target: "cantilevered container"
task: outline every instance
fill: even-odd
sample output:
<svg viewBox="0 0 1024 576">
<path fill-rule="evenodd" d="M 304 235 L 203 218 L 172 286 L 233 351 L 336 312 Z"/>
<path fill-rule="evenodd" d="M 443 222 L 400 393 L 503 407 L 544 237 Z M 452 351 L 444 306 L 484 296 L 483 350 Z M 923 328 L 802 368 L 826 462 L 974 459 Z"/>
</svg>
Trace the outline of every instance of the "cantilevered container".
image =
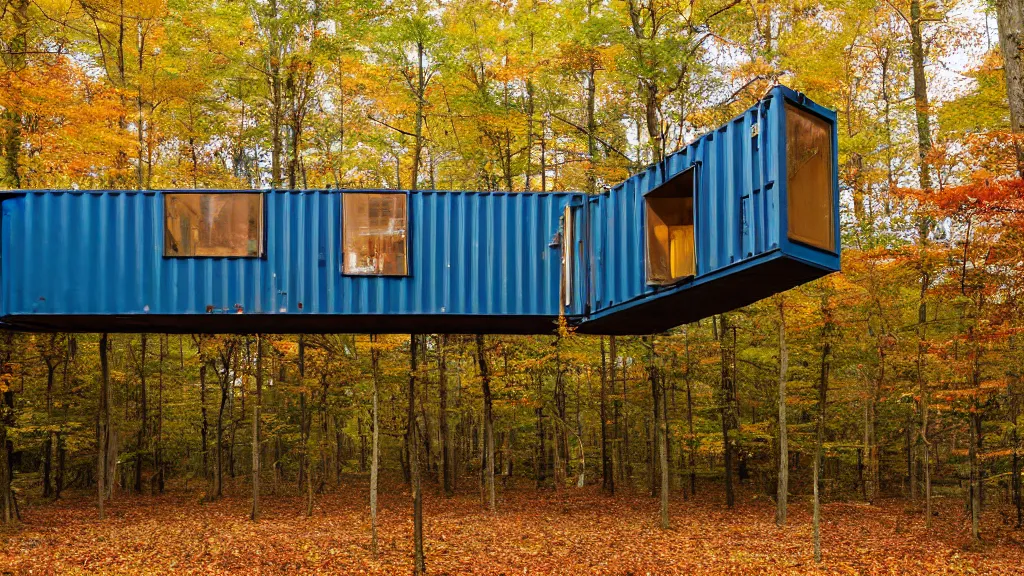
<svg viewBox="0 0 1024 576">
<path fill-rule="evenodd" d="M 44 190 L 0 192 L 0 325 L 19 330 L 223 333 L 356 332 L 397 333 L 552 333 L 561 317 L 585 333 L 647 334 L 742 306 L 839 269 L 838 193 L 835 114 L 797 93 L 779 86 L 744 114 L 603 194 L 399 191 L 405 207 L 401 274 L 346 274 L 345 201 L 361 194 L 396 194 L 383 190 L 223 191 L 109 191 Z M 179 254 L 167 201 L 175 194 L 248 194 L 259 210 L 258 222 L 250 218 L 249 247 L 240 255 L 224 256 L 214 252 Z"/>
<path fill-rule="evenodd" d="M 592 312 L 580 325 L 581 332 L 623 334 L 652 333 L 743 306 L 840 269 L 839 211 L 836 114 L 781 85 L 744 113 L 600 196 L 588 198 L 592 259 L 590 299 Z M 654 281 L 647 274 L 649 259 L 645 236 L 647 199 L 666 186 L 693 186 L 695 272 L 672 282 Z M 800 170 L 817 170 L 811 190 Z"/>
</svg>

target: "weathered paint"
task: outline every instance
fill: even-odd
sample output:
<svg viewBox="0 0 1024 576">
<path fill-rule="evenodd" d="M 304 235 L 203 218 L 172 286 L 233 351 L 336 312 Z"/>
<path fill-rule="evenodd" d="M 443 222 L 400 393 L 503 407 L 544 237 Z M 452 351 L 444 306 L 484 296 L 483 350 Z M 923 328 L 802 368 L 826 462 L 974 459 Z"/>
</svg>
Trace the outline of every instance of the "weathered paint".
<svg viewBox="0 0 1024 576">
<path fill-rule="evenodd" d="M 568 291 L 567 319 L 584 332 L 647 333 L 734 308 L 839 269 L 839 255 L 792 242 L 787 239 L 784 98 L 832 122 L 833 179 L 837 175 L 835 114 L 780 86 L 744 114 L 603 194 L 414 191 L 407 194 L 409 275 L 394 277 L 342 275 L 342 190 L 264 191 L 264 258 L 167 258 L 163 256 L 164 191 L 15 191 L 1 195 L 3 218 L 0 227 L 0 316 L 6 325 L 23 329 L 106 331 L 271 332 L 551 332 Z M 647 284 L 644 256 L 644 194 L 691 166 L 696 169 L 695 212 L 696 276 L 669 286 Z M 564 290 L 562 250 L 571 250 L 572 286 Z M 570 246 L 562 225 L 568 210 L 572 223 Z M 838 181 L 833 204 L 838 239 Z"/>
</svg>

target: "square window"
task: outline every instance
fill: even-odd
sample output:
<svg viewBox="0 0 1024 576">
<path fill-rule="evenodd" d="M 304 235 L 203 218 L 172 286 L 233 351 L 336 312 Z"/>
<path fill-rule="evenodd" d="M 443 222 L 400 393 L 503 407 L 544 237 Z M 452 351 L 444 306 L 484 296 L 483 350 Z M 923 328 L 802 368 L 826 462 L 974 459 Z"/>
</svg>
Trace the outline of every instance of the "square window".
<svg viewBox="0 0 1024 576">
<path fill-rule="evenodd" d="M 690 168 L 673 177 L 667 182 L 648 193 L 645 197 L 646 210 L 647 264 L 647 283 L 658 284 L 669 284 L 696 274 L 694 231 L 694 169 Z"/>
<path fill-rule="evenodd" d="M 263 206 L 262 195 L 257 193 L 174 193 L 164 195 L 165 218 L 164 255 L 170 257 L 260 257 L 263 253 Z"/>
<path fill-rule="evenodd" d="M 788 237 L 793 240 L 835 253 L 834 190 L 833 191 L 831 125 L 822 118 L 787 103 L 785 107 L 786 115 L 786 140 Z"/>
<path fill-rule="evenodd" d="M 343 198 L 343 270 L 345 274 L 358 275 L 408 275 L 407 248 L 407 196 L 403 193 L 344 193 Z"/>
</svg>

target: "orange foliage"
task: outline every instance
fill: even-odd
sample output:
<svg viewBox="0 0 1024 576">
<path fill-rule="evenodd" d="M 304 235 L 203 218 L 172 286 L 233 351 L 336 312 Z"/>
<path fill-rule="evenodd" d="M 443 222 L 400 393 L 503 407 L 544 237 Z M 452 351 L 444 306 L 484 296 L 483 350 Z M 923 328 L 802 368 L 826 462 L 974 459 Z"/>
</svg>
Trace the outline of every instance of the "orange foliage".
<svg viewBox="0 0 1024 576">
<path fill-rule="evenodd" d="M 902 502 L 882 501 L 879 505 L 827 503 L 822 508 L 829 527 L 822 534 L 827 562 L 819 567 L 813 563 L 808 536 L 811 522 L 809 501 L 792 503 L 788 528 L 775 527 L 772 502 L 741 493 L 734 511 L 721 508 L 721 494 L 705 492 L 695 500 L 672 500 L 670 530 L 657 528 L 657 500 L 638 495 L 602 496 L 596 486 L 557 492 L 512 489 L 505 492 L 496 516 L 483 510 L 473 490 L 444 500 L 428 488 L 424 496 L 425 549 L 428 574 L 761 574 L 1018 574 L 1024 558 L 1019 532 L 1001 531 L 995 506 L 982 517 L 989 535 L 984 551 L 969 546 L 970 535 L 960 518 L 962 503 L 953 499 L 938 501 L 932 530 L 927 530 L 920 515 L 908 516 Z M 94 505 L 78 498 L 24 510 L 25 525 L 16 532 L 0 533 L 0 568 L 18 573 L 87 574 L 408 574 L 412 550 L 409 493 L 403 484 L 386 483 L 381 493 L 380 554 L 376 561 L 370 553 L 366 487 L 362 481 L 319 498 L 313 518 L 303 517 L 301 498 L 281 496 L 265 499 L 262 521 L 248 521 L 249 500 L 240 496 L 204 504 L 184 491 L 165 496 L 114 499 L 107 522 L 96 523 Z"/>
</svg>

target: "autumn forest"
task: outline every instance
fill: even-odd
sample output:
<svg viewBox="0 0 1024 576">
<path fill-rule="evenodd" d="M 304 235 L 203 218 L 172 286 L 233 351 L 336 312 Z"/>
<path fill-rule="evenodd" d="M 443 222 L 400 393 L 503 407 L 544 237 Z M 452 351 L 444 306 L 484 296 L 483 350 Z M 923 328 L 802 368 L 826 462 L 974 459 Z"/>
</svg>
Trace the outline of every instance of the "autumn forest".
<svg viewBox="0 0 1024 576">
<path fill-rule="evenodd" d="M 0 0 L 0 189 L 349 188 L 601 192 L 741 113 L 781 82 L 837 112 L 843 270 L 768 299 L 659 334 L 617 337 L 580 335 L 563 323 L 544 336 L 453 334 L 113 334 L 0 332 L 0 574 L 512 574 L 1019 574 L 1024 561 L 1022 490 L 1024 400 L 1024 3 L 1020 0 L 505 0 Z"/>
</svg>

